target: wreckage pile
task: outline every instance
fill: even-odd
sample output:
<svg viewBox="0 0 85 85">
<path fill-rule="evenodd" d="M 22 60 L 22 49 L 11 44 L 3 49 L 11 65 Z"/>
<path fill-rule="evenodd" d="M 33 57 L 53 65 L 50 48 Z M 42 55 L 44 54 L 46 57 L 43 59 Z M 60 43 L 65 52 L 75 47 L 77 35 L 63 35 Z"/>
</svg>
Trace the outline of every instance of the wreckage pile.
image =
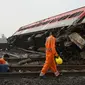
<svg viewBox="0 0 85 85">
<path fill-rule="evenodd" d="M 56 34 L 57 47 L 56 50 L 57 50 L 59 54 L 63 59 L 66 64 L 84 64 L 85 58 L 84 53 L 85 55 L 85 30 L 84 32 L 85 25 L 81 25 L 83 26 L 76 26 L 76 28 L 72 26 L 68 31 L 67 28 L 63 28 L 63 30 L 61 27 L 61 31 L 57 32 L 59 31 L 55 29 L 54 30 Z M 31 36 L 27 35 L 23 35 L 17 36 L 15 38 L 15 36 L 8 39 L 9 43 L 9 50 L 7 51 L 11 52 L 11 50 L 17 48 L 22 48 L 17 50 L 18 51 L 20 51 L 22 49 L 24 49 L 29 51 L 40 52 L 41 54 L 44 53 L 45 55 L 45 44 L 44 46 L 45 42 L 47 35 L 48 37 L 49 31 L 44 31 L 44 32 L 33 34 L 29 35 Z M 28 56 L 30 54 L 28 53 L 26 52 L 28 51 L 24 51 L 24 55 L 25 54 L 27 53 Z M 23 54 L 21 53 L 19 52 L 19 54 Z M 16 51 L 15 52 L 16 54 Z"/>
</svg>

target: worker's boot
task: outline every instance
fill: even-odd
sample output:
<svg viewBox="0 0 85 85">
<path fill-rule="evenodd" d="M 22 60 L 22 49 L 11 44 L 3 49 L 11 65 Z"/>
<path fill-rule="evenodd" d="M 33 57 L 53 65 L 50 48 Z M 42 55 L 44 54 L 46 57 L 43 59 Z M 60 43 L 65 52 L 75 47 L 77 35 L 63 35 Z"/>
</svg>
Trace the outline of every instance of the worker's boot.
<svg viewBox="0 0 85 85">
<path fill-rule="evenodd" d="M 56 77 L 57 77 L 61 74 L 57 71 L 54 73 Z"/>
<path fill-rule="evenodd" d="M 45 73 L 44 75 L 41 71 L 40 75 L 39 75 L 41 79 L 45 79 L 46 78 Z"/>
</svg>

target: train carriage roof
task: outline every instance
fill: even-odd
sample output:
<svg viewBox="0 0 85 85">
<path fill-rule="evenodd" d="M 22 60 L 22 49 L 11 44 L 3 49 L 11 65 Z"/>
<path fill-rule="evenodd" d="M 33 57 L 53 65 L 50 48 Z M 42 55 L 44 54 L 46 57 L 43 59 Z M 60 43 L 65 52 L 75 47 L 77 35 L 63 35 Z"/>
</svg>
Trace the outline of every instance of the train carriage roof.
<svg viewBox="0 0 85 85">
<path fill-rule="evenodd" d="M 85 13 L 85 6 L 84 7 L 78 8 L 79 9 L 72 10 L 55 16 L 53 16 L 33 23 L 31 24 L 26 25 L 19 28 L 13 35 L 14 37 L 15 35 L 26 34 L 26 33 L 30 33 L 30 32 L 36 32 L 36 31 L 46 30 L 46 29 L 49 29 L 52 28 L 52 26 L 49 26 L 48 28 L 47 25 L 50 25 L 55 23 L 57 23 L 55 24 L 58 27 L 58 26 L 61 26 L 61 27 L 63 26 L 61 23 L 64 23 L 64 22 L 67 23 L 67 22 L 71 22 L 71 23 L 74 22 L 74 20 L 78 19 L 78 17 L 80 17 L 82 14 Z M 73 20 L 73 21 L 69 21 L 69 18 L 70 20 Z M 69 24 L 66 24 L 66 25 L 69 25 Z M 47 28 L 44 28 L 44 27 L 47 27 Z M 74 19 L 76 17 L 76 19 Z M 54 26 L 54 25 L 53 25 Z M 42 28 L 43 28 L 43 29 Z"/>
</svg>

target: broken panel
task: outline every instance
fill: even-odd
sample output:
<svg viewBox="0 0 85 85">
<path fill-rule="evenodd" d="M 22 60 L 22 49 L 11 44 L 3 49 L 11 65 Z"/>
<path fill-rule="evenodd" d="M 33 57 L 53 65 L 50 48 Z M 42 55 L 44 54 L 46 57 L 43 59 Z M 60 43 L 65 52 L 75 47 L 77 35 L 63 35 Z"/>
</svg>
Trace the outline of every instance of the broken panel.
<svg viewBox="0 0 85 85">
<path fill-rule="evenodd" d="M 85 46 L 85 39 L 84 39 L 77 33 L 75 32 L 69 35 L 70 40 L 74 43 L 81 49 Z"/>
</svg>

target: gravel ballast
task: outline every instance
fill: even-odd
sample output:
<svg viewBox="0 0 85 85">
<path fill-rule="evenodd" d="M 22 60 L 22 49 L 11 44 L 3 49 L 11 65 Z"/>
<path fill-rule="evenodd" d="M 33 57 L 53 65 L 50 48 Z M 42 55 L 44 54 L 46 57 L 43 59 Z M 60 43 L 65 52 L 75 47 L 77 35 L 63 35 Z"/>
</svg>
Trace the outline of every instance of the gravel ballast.
<svg viewBox="0 0 85 85">
<path fill-rule="evenodd" d="M 48 77 L 45 79 L 40 79 L 39 77 L 31 78 L 8 78 L 8 79 L 6 78 L 2 79 L 4 78 L 0 78 L 0 85 L 85 85 L 85 76 L 73 76 L 75 77 L 71 76 L 73 77 L 69 76 L 70 77 L 61 76 L 60 78 L 52 77 Z"/>
</svg>

